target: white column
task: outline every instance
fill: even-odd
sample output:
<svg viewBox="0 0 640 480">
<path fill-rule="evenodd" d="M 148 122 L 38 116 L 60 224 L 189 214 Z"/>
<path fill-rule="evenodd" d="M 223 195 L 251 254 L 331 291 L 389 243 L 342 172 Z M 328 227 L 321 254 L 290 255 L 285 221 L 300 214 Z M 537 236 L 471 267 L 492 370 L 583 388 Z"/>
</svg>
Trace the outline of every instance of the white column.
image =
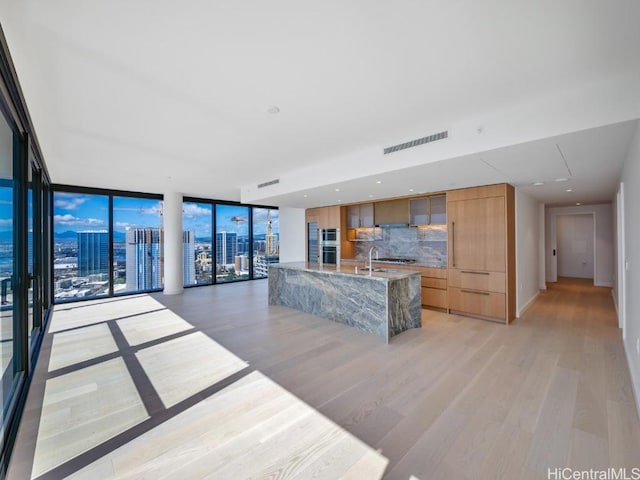
<svg viewBox="0 0 640 480">
<path fill-rule="evenodd" d="M 182 218 L 183 198 L 181 193 L 175 192 L 165 192 L 163 206 L 164 248 L 164 294 L 171 295 L 179 294 L 183 293 L 183 231 Z"/>
</svg>

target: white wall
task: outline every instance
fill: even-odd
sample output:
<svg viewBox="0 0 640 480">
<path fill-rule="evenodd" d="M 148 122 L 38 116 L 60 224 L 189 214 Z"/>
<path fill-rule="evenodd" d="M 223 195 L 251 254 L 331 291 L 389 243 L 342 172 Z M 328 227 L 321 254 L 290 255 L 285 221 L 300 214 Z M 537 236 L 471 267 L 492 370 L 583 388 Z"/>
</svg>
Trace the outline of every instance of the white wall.
<svg viewBox="0 0 640 480">
<path fill-rule="evenodd" d="M 581 215 L 560 215 L 556 217 L 557 268 L 557 276 L 562 277 L 585 278 L 594 279 L 594 221 L 593 214 L 583 214 Z"/>
<path fill-rule="evenodd" d="M 637 293 L 640 289 L 640 229 L 640 123 L 639 123 L 625 163 L 621 180 L 624 184 L 624 213 L 626 256 L 627 267 L 625 271 L 627 296 L 625 296 L 626 310 L 625 348 L 635 392 L 637 405 L 640 409 L 640 297 Z"/>
<path fill-rule="evenodd" d="M 284 207 L 279 208 L 280 236 L 279 240 L 280 250 L 280 262 L 284 262 L 305 261 L 305 209 Z"/>
<path fill-rule="evenodd" d="M 552 255 L 552 250 L 557 249 L 556 238 L 556 216 L 563 215 L 593 213 L 595 225 L 595 262 L 594 285 L 612 287 L 614 283 L 614 259 L 613 208 L 611 203 L 604 204 L 546 208 L 546 246 L 545 250 L 546 264 L 546 281 L 556 281 L 554 259 Z"/>
<path fill-rule="evenodd" d="M 517 285 L 516 294 L 516 314 L 518 317 L 539 292 L 540 274 L 540 251 L 539 247 L 540 235 L 539 202 L 516 188 L 516 281 Z"/>
</svg>

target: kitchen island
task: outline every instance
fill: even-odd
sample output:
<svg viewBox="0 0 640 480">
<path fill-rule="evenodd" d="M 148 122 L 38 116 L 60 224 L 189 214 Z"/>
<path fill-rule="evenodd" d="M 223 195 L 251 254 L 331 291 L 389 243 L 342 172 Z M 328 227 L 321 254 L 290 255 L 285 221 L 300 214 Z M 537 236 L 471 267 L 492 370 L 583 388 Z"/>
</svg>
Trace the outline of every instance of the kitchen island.
<svg viewBox="0 0 640 480">
<path fill-rule="evenodd" d="M 371 272 L 361 270 L 357 272 L 354 266 L 339 268 L 332 266 L 296 262 L 269 265 L 269 305 L 281 305 L 349 325 L 381 336 L 388 342 L 391 337 L 411 328 L 421 327 L 421 273 L 407 270 L 375 269 Z"/>
</svg>

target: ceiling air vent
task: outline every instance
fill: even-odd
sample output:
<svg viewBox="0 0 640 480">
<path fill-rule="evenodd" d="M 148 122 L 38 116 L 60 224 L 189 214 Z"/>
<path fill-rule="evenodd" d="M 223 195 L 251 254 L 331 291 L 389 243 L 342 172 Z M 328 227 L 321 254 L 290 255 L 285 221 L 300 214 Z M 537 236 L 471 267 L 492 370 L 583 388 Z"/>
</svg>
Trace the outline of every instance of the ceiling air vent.
<svg viewBox="0 0 640 480">
<path fill-rule="evenodd" d="M 417 139 L 390 147 L 384 148 L 384 155 L 391 153 L 410 148 L 424 144 L 448 138 L 448 131 L 443 131 L 435 134 Z"/>
<path fill-rule="evenodd" d="M 275 179 L 273 180 L 258 184 L 257 187 L 258 189 L 273 185 L 277 184 L 281 181 L 279 179 Z"/>
</svg>

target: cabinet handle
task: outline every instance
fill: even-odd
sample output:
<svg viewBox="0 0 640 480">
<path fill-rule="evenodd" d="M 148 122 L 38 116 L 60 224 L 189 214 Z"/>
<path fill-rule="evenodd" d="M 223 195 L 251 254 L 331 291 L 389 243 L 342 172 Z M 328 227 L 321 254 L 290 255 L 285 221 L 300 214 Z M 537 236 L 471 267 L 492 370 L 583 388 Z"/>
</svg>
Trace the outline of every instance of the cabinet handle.
<svg viewBox="0 0 640 480">
<path fill-rule="evenodd" d="M 490 296 L 490 293 L 488 292 L 479 291 L 469 290 L 464 290 L 464 289 L 460 291 L 463 293 L 467 293 L 481 295 Z"/>
<path fill-rule="evenodd" d="M 461 273 L 466 274 L 484 275 L 490 275 L 490 273 L 488 272 L 469 271 L 461 271 Z"/>
<path fill-rule="evenodd" d="M 455 259 L 455 223 L 456 222 L 452 221 L 452 235 L 451 246 L 452 266 L 454 267 L 456 266 Z"/>
</svg>

